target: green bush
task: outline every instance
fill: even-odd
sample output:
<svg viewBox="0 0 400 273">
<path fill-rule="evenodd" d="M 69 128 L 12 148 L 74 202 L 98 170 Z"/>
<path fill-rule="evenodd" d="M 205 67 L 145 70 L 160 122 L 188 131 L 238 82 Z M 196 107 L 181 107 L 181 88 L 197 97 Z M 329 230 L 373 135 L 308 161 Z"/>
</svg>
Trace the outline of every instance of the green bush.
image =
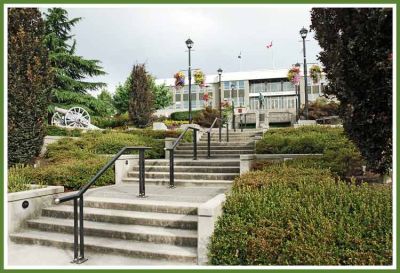
<svg viewBox="0 0 400 273">
<path fill-rule="evenodd" d="M 298 154 L 323 153 L 322 157 L 318 159 L 302 159 L 303 163 L 309 166 L 318 166 L 329 169 L 334 173 L 344 178 L 344 177 L 359 174 L 361 167 L 364 163 L 361 154 L 353 143 L 346 137 L 342 128 L 335 128 L 319 126 L 303 126 L 305 127 L 296 128 L 270 129 L 256 145 L 256 153 L 265 154 Z"/>
<path fill-rule="evenodd" d="M 211 264 L 218 265 L 388 265 L 392 263 L 392 214 L 391 187 L 384 185 L 372 185 L 363 184 L 359 186 L 335 180 L 327 170 L 287 166 L 283 163 L 269 165 L 264 171 L 250 172 L 235 180 L 231 195 L 227 199 L 223 208 L 223 214 L 218 221 L 209 248 L 209 256 Z"/>
<path fill-rule="evenodd" d="M 180 112 L 175 112 L 171 113 L 170 117 L 172 120 L 179 121 L 187 121 L 189 118 L 189 112 L 187 111 L 184 111 Z M 194 110 L 196 111 L 192 111 L 192 118 L 194 119 L 197 115 L 201 113 L 202 110 Z"/>
<path fill-rule="evenodd" d="M 46 126 L 45 135 L 50 136 L 63 136 L 76 137 L 80 137 L 82 134 L 82 130 L 78 129 L 72 129 L 55 126 L 51 125 L 48 125 Z"/>
<path fill-rule="evenodd" d="M 91 155 L 90 157 L 84 160 L 80 159 L 68 159 L 61 161 L 57 161 L 42 167 L 32 169 L 30 176 L 31 178 L 39 183 L 51 185 L 62 185 L 69 189 L 77 190 L 78 189 L 89 181 L 110 159 L 109 157 Z M 95 186 L 102 186 L 112 184 L 114 184 L 114 172 L 112 168 L 110 168 L 96 181 Z"/>
<path fill-rule="evenodd" d="M 26 169 L 29 167 L 24 167 L 24 165 L 16 164 L 8 169 L 8 192 L 15 192 L 29 190 L 30 188 L 30 184 L 32 184 L 32 181 L 29 175 L 27 175 Z"/>
<path fill-rule="evenodd" d="M 119 115 L 117 115 L 110 117 L 95 117 L 97 116 L 92 117 L 91 122 L 94 125 L 100 128 L 106 129 L 109 128 L 125 128 L 128 126 L 129 122 L 129 117 L 127 113 Z"/>
<path fill-rule="evenodd" d="M 194 123 L 195 123 L 203 127 L 207 128 L 211 127 L 212 123 L 214 122 L 215 118 L 219 117 L 219 113 L 217 110 L 210 107 L 207 107 L 201 111 L 194 119 Z M 219 121 L 217 121 L 214 126 L 217 127 L 219 126 Z"/>
</svg>

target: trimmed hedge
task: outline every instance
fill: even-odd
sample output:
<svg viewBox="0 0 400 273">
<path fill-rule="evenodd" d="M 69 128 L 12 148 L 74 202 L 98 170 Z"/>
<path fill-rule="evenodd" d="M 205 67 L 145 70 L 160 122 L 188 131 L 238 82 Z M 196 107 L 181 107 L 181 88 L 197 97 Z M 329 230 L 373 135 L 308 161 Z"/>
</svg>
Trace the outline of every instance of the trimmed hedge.
<svg viewBox="0 0 400 273">
<path fill-rule="evenodd" d="M 297 128 L 271 129 L 265 134 L 262 139 L 256 143 L 256 153 L 263 154 L 292 154 L 315 153 L 323 153 L 322 157 L 318 159 L 302 159 L 303 166 L 328 168 L 334 173 L 343 178 L 347 176 L 357 175 L 361 172 L 364 161 L 359 151 L 352 141 L 347 138 L 342 128 L 335 128 L 320 126 L 305 126 Z"/>
<path fill-rule="evenodd" d="M 392 214 L 391 187 L 384 185 L 372 185 L 363 184 L 359 186 L 335 180 L 327 170 L 287 166 L 283 163 L 268 166 L 264 171 L 250 172 L 236 179 L 231 194 L 224 205 L 223 214 L 218 221 L 209 248 L 209 257 L 211 264 L 218 265 L 388 265 L 392 263 Z"/>
<path fill-rule="evenodd" d="M 91 118 L 91 123 L 96 126 L 103 129 L 114 128 L 125 128 L 128 126 L 129 122 L 129 117 L 127 113 L 119 115 L 116 115 L 112 117 L 97 117 L 95 116 Z"/>
<path fill-rule="evenodd" d="M 82 130 L 78 129 L 72 129 L 55 126 L 51 125 L 47 125 L 45 131 L 45 135 L 50 136 L 63 136 L 76 137 L 80 137 L 82 134 Z"/>
<path fill-rule="evenodd" d="M 189 112 L 187 111 L 184 111 L 180 112 L 175 112 L 171 113 L 170 117 L 172 120 L 181 121 L 187 121 L 189 118 Z M 203 111 L 201 110 L 195 110 L 193 111 L 192 112 L 192 117 L 193 119 L 197 116 Z"/>
</svg>

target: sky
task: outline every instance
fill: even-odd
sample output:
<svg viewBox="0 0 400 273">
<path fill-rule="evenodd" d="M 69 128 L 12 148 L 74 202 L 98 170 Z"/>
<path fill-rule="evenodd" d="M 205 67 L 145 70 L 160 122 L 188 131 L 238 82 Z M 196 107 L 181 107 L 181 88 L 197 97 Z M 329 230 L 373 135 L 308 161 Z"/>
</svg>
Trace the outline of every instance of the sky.
<svg viewBox="0 0 400 273">
<path fill-rule="evenodd" d="M 188 69 L 188 54 L 185 42 L 189 37 L 194 43 L 192 54 L 192 68 L 201 70 L 207 74 L 215 74 L 219 67 L 228 72 L 268 69 L 290 68 L 292 64 L 303 61 L 302 42 L 299 31 L 303 26 L 309 30 L 310 23 L 310 6 L 302 5 L 287 5 L 283 6 L 263 5 L 151 5 L 131 6 L 99 8 L 90 7 L 82 8 L 66 8 L 70 18 L 82 17 L 82 19 L 72 30 L 77 42 L 77 54 L 89 59 L 98 59 L 108 75 L 93 78 L 93 80 L 107 83 L 107 90 L 113 94 L 117 85 L 124 82 L 128 76 L 134 64 L 145 63 L 148 71 L 157 78 L 172 78 L 175 72 Z M 311 31 L 306 38 L 307 63 L 316 63 L 318 54 L 321 50 Z M 242 58 L 240 64 L 237 56 L 241 53 Z M 272 42 L 272 48 L 265 47 Z"/>
</svg>

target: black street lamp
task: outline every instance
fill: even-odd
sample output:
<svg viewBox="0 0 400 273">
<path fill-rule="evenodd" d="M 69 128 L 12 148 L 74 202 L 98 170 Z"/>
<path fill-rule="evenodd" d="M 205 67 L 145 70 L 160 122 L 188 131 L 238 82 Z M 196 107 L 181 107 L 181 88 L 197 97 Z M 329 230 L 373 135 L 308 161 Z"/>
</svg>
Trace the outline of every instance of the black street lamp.
<svg viewBox="0 0 400 273">
<path fill-rule="evenodd" d="M 295 86 L 296 98 L 296 120 L 298 120 L 300 115 L 299 114 L 301 102 L 300 99 L 301 99 L 300 96 L 300 84 L 296 84 Z M 293 66 L 300 68 L 300 63 L 297 63 Z"/>
<path fill-rule="evenodd" d="M 188 54 L 189 65 L 188 70 L 189 94 L 189 124 L 193 123 L 192 122 L 192 112 L 191 95 L 191 49 L 193 46 L 193 42 L 190 38 L 188 39 L 187 39 L 185 43 L 186 43 L 188 50 Z"/>
<path fill-rule="evenodd" d="M 301 38 L 303 39 L 303 48 L 304 66 L 304 77 L 305 95 L 305 109 L 304 107 L 305 113 L 305 117 L 307 121 L 308 119 L 308 99 L 307 80 L 307 70 L 306 55 L 305 40 L 307 36 L 308 30 L 303 27 L 300 31 Z"/>
<path fill-rule="evenodd" d="M 221 76 L 223 71 L 220 67 L 217 71 L 218 72 L 219 80 L 219 119 L 220 117 L 219 124 L 219 142 L 221 142 L 221 138 L 222 124 L 222 97 L 221 92 L 222 94 L 221 88 L 222 90 L 221 80 Z"/>
</svg>

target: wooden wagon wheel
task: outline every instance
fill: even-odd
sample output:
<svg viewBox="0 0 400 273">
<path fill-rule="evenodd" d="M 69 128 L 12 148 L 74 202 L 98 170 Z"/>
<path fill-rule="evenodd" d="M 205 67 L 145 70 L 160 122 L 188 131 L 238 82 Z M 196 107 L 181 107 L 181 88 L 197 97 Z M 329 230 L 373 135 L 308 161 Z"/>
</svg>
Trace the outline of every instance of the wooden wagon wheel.
<svg viewBox="0 0 400 273">
<path fill-rule="evenodd" d="M 65 115 L 65 126 L 69 127 L 80 128 L 85 128 L 89 127 L 90 123 L 90 116 L 86 110 L 80 107 L 74 107 L 69 109 L 67 113 Z"/>
</svg>

